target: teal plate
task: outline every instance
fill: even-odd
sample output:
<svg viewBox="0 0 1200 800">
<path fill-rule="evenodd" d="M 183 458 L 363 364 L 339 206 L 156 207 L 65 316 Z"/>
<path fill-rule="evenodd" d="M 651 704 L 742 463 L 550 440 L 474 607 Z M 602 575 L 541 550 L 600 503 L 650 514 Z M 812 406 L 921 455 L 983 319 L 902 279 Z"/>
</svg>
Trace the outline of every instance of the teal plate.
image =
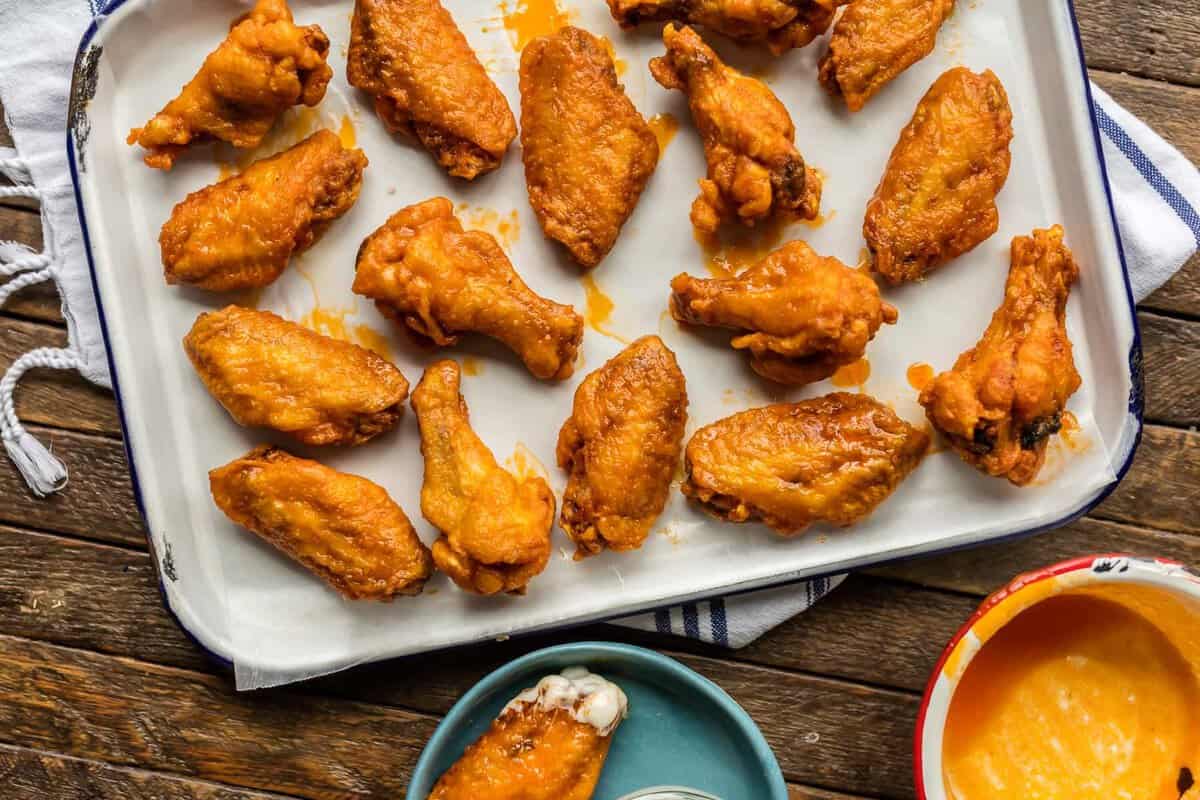
<svg viewBox="0 0 1200 800">
<path fill-rule="evenodd" d="M 481 736 L 509 700 L 547 674 L 556 673 L 569 666 L 580 665 L 619 684 L 629 699 L 629 716 L 618 728 L 593 800 L 615 800 L 635 790 L 657 785 L 674 784 L 697 788 L 726 800 L 787 800 L 786 784 L 772 751 L 753 721 L 733 699 L 714 683 L 676 661 L 647 649 L 622 644 L 590 642 L 566 644 L 536 651 L 514 661 L 486 676 L 456 703 L 434 733 L 420 757 L 406 796 L 408 800 L 425 800 L 439 776 L 457 760 L 468 745 Z"/>
</svg>

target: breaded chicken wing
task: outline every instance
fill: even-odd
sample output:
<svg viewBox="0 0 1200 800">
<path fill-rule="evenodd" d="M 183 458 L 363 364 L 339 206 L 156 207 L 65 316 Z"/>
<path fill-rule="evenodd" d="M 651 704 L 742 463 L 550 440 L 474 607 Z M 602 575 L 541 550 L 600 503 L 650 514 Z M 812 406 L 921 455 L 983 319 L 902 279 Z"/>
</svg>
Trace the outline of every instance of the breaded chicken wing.
<svg viewBox="0 0 1200 800">
<path fill-rule="evenodd" d="M 832 95 L 842 97 L 851 111 L 860 111 L 870 98 L 906 69 L 932 52 L 939 29 L 953 10 L 955 0 L 854 0 L 835 24 L 829 47 L 819 63 L 819 81 Z"/>
<path fill-rule="evenodd" d="M 546 567 L 550 551 L 550 536 L 556 501 L 546 481 L 536 476 L 519 477 L 501 468 L 470 426 L 467 407 L 459 391 L 461 376 L 457 362 L 445 360 L 429 365 L 411 398 L 421 431 L 421 450 L 425 463 L 421 500 L 422 513 L 441 533 L 432 550 L 435 564 L 465 590 L 487 596 L 500 592 L 523 594 L 529 581 Z"/>
<path fill-rule="evenodd" d="M 619 687 L 581 667 L 570 667 L 558 675 L 547 676 L 512 700 L 489 727 L 438 780 L 427 800 L 588 800 L 592 798 L 608 752 L 613 733 L 627 713 L 628 701 Z"/>
<path fill-rule="evenodd" d="M 997 230 L 999 219 L 995 198 L 1006 182 L 1009 170 L 1012 115 L 1004 87 L 990 70 L 979 75 L 959 66 L 944 73 L 927 92 L 893 150 L 884 175 L 867 209 L 863 229 L 875 270 L 892 284 L 919 279 L 936 267 L 974 248 Z"/>
<path fill-rule="evenodd" d="M 659 161 L 658 140 L 619 84 L 612 59 L 600 40 L 582 29 L 569 26 L 528 43 L 522 54 L 520 69 L 522 151 L 530 203 L 546 236 L 564 244 L 574 259 L 584 267 L 595 267 L 611 249 Z"/>
<path fill-rule="evenodd" d="M 532 374 L 541 379 L 561 380 L 570 376 L 583 333 L 583 320 L 571 306 L 559 304 L 534 294 L 517 274 L 503 251 L 492 235 L 479 231 L 464 231 L 448 199 L 439 197 L 402 209 L 363 242 L 358 254 L 353 292 L 373 299 L 379 309 L 422 343 L 443 346 L 454 344 L 462 332 L 477 332 L 498 339 L 518 355 Z"/>
<path fill-rule="evenodd" d="M 921 460 L 929 445 L 929 436 L 903 420 L 883 404 L 864 394 L 833 393 L 819 398 L 752 409 L 718 421 L 697 431 L 686 446 L 684 494 L 698 501 L 707 513 L 730 522 L 760 520 L 784 536 L 800 534 L 809 524 L 820 521 L 839 526 L 851 525 L 868 515 L 893 492 Z"/>
<path fill-rule="evenodd" d="M 751 352 L 751 366 L 759 375 L 781 383 L 797 385 L 828 379 L 840 366 L 859 360 L 882 323 L 892 324 L 899 318 L 896 308 L 881 300 L 878 288 L 869 276 L 831 257 L 819 256 L 803 241 L 792 241 L 733 278 L 720 280 L 703 279 L 681 274 L 673 278 L 670 311 L 677 322 L 731 328 L 745 332 L 732 339 L 732 347 Z"/>
<path fill-rule="evenodd" d="M 309 445 L 360 444 L 395 427 L 401 419 L 409 384 L 397 368 L 371 351 L 351 343 L 327 337 L 271 313 L 231 305 L 222 310 L 200 314 L 184 341 L 184 349 L 207 389 L 240 425 L 273 427 Z"/>
<path fill-rule="evenodd" d="M 169 170 L 180 153 L 193 143 L 219 139 L 241 149 L 257 146 L 284 111 L 295 105 L 315 106 L 323 99 L 332 71 L 326 63 L 330 42 L 319 26 L 296 27 L 286 0 L 258 0 L 252 11 L 234 22 L 226 39 L 206 59 L 201 68 L 180 93 L 142 127 L 131 130 L 126 143 L 137 144 L 148 150 L 143 160 L 151 167 Z"/>
<path fill-rule="evenodd" d="M 641 337 L 584 379 L 575 393 L 573 411 L 560 430 L 557 448 L 557 462 L 570 475 L 563 499 L 561 526 L 577 545 L 576 560 L 600 552 L 604 547 L 619 551 L 639 549 L 666 503 L 672 476 L 678 462 L 687 416 L 686 382 L 673 354 L 658 336 Z"/>
<path fill-rule="evenodd" d="M 827 30 L 833 20 L 836 8 L 850 0 L 607 0 L 613 18 L 625 29 L 646 22 L 680 21 L 704 27 L 746 44 L 765 43 L 776 56 L 789 49 L 803 47 Z"/>
<path fill-rule="evenodd" d="M 749 226 L 776 213 L 813 220 L 819 212 L 821 181 L 815 170 L 808 168 L 794 144 L 795 128 L 785 107 L 763 82 L 744 75 L 724 64 L 691 28 L 668 24 L 662 32 L 667 54 L 650 60 L 651 73 L 664 88 L 682 90 L 688 97 L 692 116 L 703 142 L 708 169 L 707 178 L 700 181 L 701 193 L 691 207 L 692 226 L 703 233 L 713 233 L 723 221 L 738 220 Z"/>
<path fill-rule="evenodd" d="M 391 131 L 405 134 L 419 142 L 450 175 L 469 180 L 497 168 L 516 134 L 516 122 L 505 98 L 485 70 L 448 11 L 436 0 L 356 0 L 352 20 L 347 70 L 348 82 L 374 96 L 376 113 Z"/>
<path fill-rule="evenodd" d="M 1071 287 L 1078 277 L 1078 266 L 1063 240 L 1062 227 L 1034 230 L 1032 237 L 1019 236 L 1012 241 L 1012 259 L 1004 299 L 977 345 L 959 356 L 952 370 L 941 374 L 921 392 L 920 400 L 931 422 L 965 461 L 989 475 L 1006 477 L 1013 485 L 1022 486 L 1032 482 L 1043 464 L 1048 439 L 1062 428 L 1062 414 L 1069 398 L 1082 383 L 1073 361 L 1072 346 L 1065 328 L 1066 305 Z"/>
<path fill-rule="evenodd" d="M 343 215 L 357 202 L 367 161 L 361 149 L 344 149 L 338 136 L 323 129 L 285 151 L 254 163 L 241 173 L 191 194 L 176 206 L 158 236 L 167 284 L 187 284 L 214 291 L 224 291 L 264 287 L 279 278 L 293 256 L 312 246 L 332 223 Z"/>
<path fill-rule="evenodd" d="M 296 457 L 265 444 L 208 474 L 214 503 L 235 523 L 253 532 L 323 580 L 347 598 L 389 600 L 396 595 L 418 595 L 433 569 L 430 553 L 417 536 L 408 518 L 382 487 L 362 477 L 342 473 L 311 460 Z"/>
</svg>

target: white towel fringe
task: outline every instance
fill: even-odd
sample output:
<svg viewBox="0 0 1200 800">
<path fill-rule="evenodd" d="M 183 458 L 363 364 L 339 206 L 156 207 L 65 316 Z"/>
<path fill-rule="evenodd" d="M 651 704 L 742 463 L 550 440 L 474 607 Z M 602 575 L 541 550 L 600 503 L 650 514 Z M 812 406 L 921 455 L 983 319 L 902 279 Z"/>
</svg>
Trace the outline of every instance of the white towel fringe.
<svg viewBox="0 0 1200 800">
<path fill-rule="evenodd" d="M 64 488 L 68 480 L 67 467 L 43 445 L 23 428 L 16 415 L 13 400 L 16 385 L 25 372 L 34 368 L 79 369 L 79 359 L 73 351 L 60 348 L 38 348 L 23 355 L 12 364 L 0 381 L 0 433 L 6 452 L 35 495 L 42 497 Z"/>
<path fill-rule="evenodd" d="M 9 147 L 0 147 L 0 173 L 13 182 L 19 184 L 28 184 L 32 182 L 31 173 L 26 163 L 18 157 L 16 149 Z"/>
<path fill-rule="evenodd" d="M 0 277 L 8 277 L 22 271 L 44 269 L 50 267 L 51 259 L 47 255 L 36 252 L 24 244 L 14 241 L 0 240 Z"/>
</svg>

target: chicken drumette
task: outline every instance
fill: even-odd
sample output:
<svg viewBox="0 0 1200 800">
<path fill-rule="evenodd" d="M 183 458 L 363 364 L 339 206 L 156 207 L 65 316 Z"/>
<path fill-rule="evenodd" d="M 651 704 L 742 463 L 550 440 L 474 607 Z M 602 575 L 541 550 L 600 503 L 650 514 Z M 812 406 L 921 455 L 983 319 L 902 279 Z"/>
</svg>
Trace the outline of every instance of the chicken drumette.
<svg viewBox="0 0 1200 800">
<path fill-rule="evenodd" d="M 131 130 L 127 144 L 137 143 L 148 151 L 143 161 L 154 168 L 170 169 L 179 153 L 196 141 L 221 140 L 243 149 L 257 146 L 284 111 L 297 103 L 315 107 L 322 99 L 333 72 L 326 63 L 330 42 L 319 26 L 296 27 L 286 0 L 258 0 L 252 11 L 235 21 L 226 39 L 205 60 L 201 69 L 176 97 L 142 127 Z"/>
<path fill-rule="evenodd" d="M 673 278 L 670 310 L 676 321 L 745 331 L 730 342 L 734 348 L 751 352 L 751 367 L 760 375 L 781 383 L 797 385 L 828 379 L 839 367 L 859 359 L 882 323 L 896 323 L 898 310 L 881 299 L 877 286 L 869 276 L 833 258 L 820 256 L 802 241 L 792 241 L 731 279 L 700 279 L 683 273 Z"/>
<path fill-rule="evenodd" d="M 255 162 L 242 173 L 193 193 L 177 205 L 158 236 L 167 284 L 188 284 L 215 291 L 261 288 L 278 279 L 293 256 L 312 246 L 332 223 L 351 209 L 359 195 L 367 160 L 361 149 L 344 149 L 338 136 L 325 129 L 275 156 Z"/>
<path fill-rule="evenodd" d="M 442 534 L 432 547 L 435 564 L 465 590 L 487 596 L 501 592 L 523 594 L 529 581 L 546 567 L 550 551 L 550 536 L 556 500 L 545 480 L 536 476 L 518 477 L 499 466 L 492 454 L 470 427 L 466 404 L 459 392 L 461 376 L 457 362 L 445 360 L 429 365 L 411 398 L 421 431 L 421 450 L 425 464 L 421 500 L 422 513 Z"/>
<path fill-rule="evenodd" d="M 692 115 L 703 142 L 707 164 L 707 178 L 700 181 L 701 194 L 692 205 L 691 222 L 698 231 L 712 234 L 722 222 L 737 220 L 749 225 L 775 214 L 811 219 L 818 215 L 822 181 L 813 168 L 808 168 L 794 144 L 795 128 L 785 107 L 765 84 L 725 65 L 691 28 L 668 24 L 662 32 L 667 54 L 651 60 L 650 69 L 657 81 L 667 89 L 678 89 L 687 94 Z"/>
<path fill-rule="evenodd" d="M 401 210 L 363 242 L 359 250 L 353 292 L 373 299 L 380 310 L 424 343 L 443 346 L 455 343 L 460 333 L 473 331 L 496 338 L 518 354 L 531 373 L 540 378 L 558 380 L 570 377 L 583 333 L 583 319 L 569 306 L 559 304 L 534 294 L 515 272 L 503 250 L 491 235 L 478 231 L 464 231 L 449 200 L 438 197 Z"/>
<path fill-rule="evenodd" d="M 613 17 L 622 27 L 629 28 L 644 22 L 660 22 L 679 21 L 702 26 L 745 44 L 765 43 L 772 52 L 778 55 L 789 49 L 803 47 L 827 30 L 833 19 L 837 8 L 850 0 L 607 0 Z"/>
<path fill-rule="evenodd" d="M 1063 229 L 1057 226 L 1013 239 L 1011 265 L 1003 301 L 977 345 L 959 356 L 952 370 L 941 374 L 921 392 L 920 400 L 931 422 L 966 462 L 990 475 L 1005 477 L 1018 487 L 1033 481 L 1042 465 L 1049 437 L 1059 432 L 1066 403 L 1082 382 L 1073 362 L 1072 347 L 1065 328 L 1066 305 L 1071 287 L 1078 277 L 1078 266 L 1063 240 Z"/>
</svg>

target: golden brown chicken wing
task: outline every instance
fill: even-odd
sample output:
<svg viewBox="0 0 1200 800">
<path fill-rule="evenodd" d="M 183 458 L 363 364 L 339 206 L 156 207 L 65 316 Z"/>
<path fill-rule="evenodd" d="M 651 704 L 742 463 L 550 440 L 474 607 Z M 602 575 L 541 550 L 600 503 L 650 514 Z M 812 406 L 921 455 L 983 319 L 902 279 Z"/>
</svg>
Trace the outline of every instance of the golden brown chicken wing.
<svg viewBox="0 0 1200 800">
<path fill-rule="evenodd" d="M 673 354 L 656 335 L 640 338 L 583 380 L 575 394 L 573 411 L 560 430 L 557 448 L 557 462 L 570 475 L 563 499 L 561 525 L 577 546 L 576 559 L 599 553 L 604 547 L 618 551 L 639 549 L 667 501 L 672 475 L 678 462 L 687 416 L 686 382 Z"/>
<path fill-rule="evenodd" d="M 929 54 L 933 49 L 939 29 L 954 8 L 954 0 L 854 0 L 835 24 L 829 47 L 819 63 L 819 81 L 832 95 L 843 97 L 850 111 L 860 111 L 870 98 L 906 69 Z"/>
<path fill-rule="evenodd" d="M 536 475 L 520 478 L 498 466 L 492 454 L 470 427 L 467 408 L 459 391 L 461 375 L 456 361 L 445 360 L 429 365 L 411 398 L 419 423 L 425 472 L 420 501 L 424 517 L 442 533 L 432 548 L 434 563 L 463 589 L 488 596 L 499 592 L 523 594 L 529 581 L 546 567 L 550 551 L 550 536 L 556 501 L 546 481 Z"/>
<path fill-rule="evenodd" d="M 346 213 L 358 199 L 367 160 L 361 149 L 344 149 L 338 136 L 325 129 L 275 156 L 255 162 L 242 173 L 193 193 L 176 205 L 159 236 L 165 278 L 168 284 L 189 284 L 217 292 L 262 287 L 274 282 L 285 269 L 293 256 L 312 246 L 332 223 Z"/>
<path fill-rule="evenodd" d="M 347 71 L 348 83 L 373 95 L 377 114 L 390 130 L 408 135 L 420 143 L 450 175 L 469 180 L 497 168 L 516 134 L 516 124 L 506 99 L 488 75 L 448 11 L 436 0 L 356 0 L 352 19 Z"/>
<path fill-rule="evenodd" d="M 226 465 L 209 472 L 210 488 L 215 503 L 231 520 L 261 537 L 323 580 L 347 598 L 389 600 L 396 595 L 417 595 L 432 572 L 431 554 L 417 536 L 408 518 L 382 487 L 362 477 L 342 473 L 311 460 L 296 457 L 265 444 Z"/>
<path fill-rule="evenodd" d="M 921 278 L 934 268 L 974 248 L 997 230 L 999 217 L 994 200 L 1008 178 L 1012 115 L 1004 87 L 990 70 L 978 75 L 961 66 L 944 73 L 924 96 L 892 152 L 884 175 L 867 209 L 863 229 L 875 270 L 892 284 Z"/>
<path fill-rule="evenodd" d="M 1073 362 L 1072 347 L 1065 328 L 1066 305 L 1071 287 L 1078 277 L 1078 266 L 1063 240 L 1062 227 L 1034 230 L 1032 237 L 1015 237 L 1012 243 L 1012 260 L 1003 301 L 977 345 L 959 356 L 952 370 L 941 374 L 921 392 L 920 400 L 933 424 L 965 461 L 989 475 L 1006 477 L 1013 485 L 1024 486 L 1035 478 L 1042 465 L 1049 437 L 1061 430 L 1064 407 L 1081 382 Z"/>
<path fill-rule="evenodd" d="M 818 215 L 822 181 L 815 171 L 808 167 L 794 145 L 795 129 L 787 110 L 766 85 L 725 65 L 691 28 L 669 24 L 662 30 L 667 55 L 650 60 L 650 70 L 658 82 L 666 88 L 686 92 L 694 121 L 702 138 L 708 167 L 706 179 L 700 181 L 701 194 L 692 205 L 691 220 L 695 229 L 712 234 L 723 221 L 739 220 L 749 226 L 776 213 L 812 219 Z"/>
<path fill-rule="evenodd" d="M 151 167 L 169 170 L 180 153 L 192 143 L 213 140 L 225 141 L 240 149 L 257 146 L 284 111 L 294 105 L 316 106 L 323 98 L 332 72 L 326 62 L 330 43 L 319 25 L 295 26 L 286 0 L 258 0 L 252 11 L 235 21 L 226 39 L 209 56 L 181 93 L 142 127 L 131 130 L 127 142 L 148 149 L 143 161 Z"/>
<path fill-rule="evenodd" d="M 395 427 L 400 422 L 409 385 L 399 370 L 375 353 L 351 343 L 326 337 L 271 313 L 231 305 L 222 310 L 200 314 L 184 341 L 186 353 L 210 393 L 241 425 L 269 427 L 289 434 L 303 443 L 313 445 L 342 444 L 357 445 Z"/>
<path fill-rule="evenodd" d="M 646 22 L 662 22 L 679 21 L 702 26 L 745 44 L 765 43 L 773 53 L 779 55 L 789 49 L 803 47 L 827 30 L 833 20 L 836 8 L 850 0 L 607 0 L 613 18 L 625 29 Z"/>
<path fill-rule="evenodd" d="M 840 366 L 859 360 L 882 323 L 896 323 L 898 310 L 881 300 L 878 288 L 869 276 L 831 257 L 819 256 L 803 241 L 792 241 L 733 278 L 719 280 L 703 279 L 681 274 L 672 279 L 671 314 L 678 322 L 731 328 L 745 332 L 732 339 L 733 348 L 751 351 L 751 366 L 758 374 L 781 383 L 797 385 L 828 379 Z"/>
<path fill-rule="evenodd" d="M 864 394 L 833 393 L 819 398 L 752 409 L 718 421 L 697 431 L 686 446 L 684 494 L 697 500 L 709 514 L 735 523 L 758 519 L 785 536 L 800 534 L 810 523 L 822 521 L 839 526 L 851 525 L 868 515 L 888 497 L 921 460 L 929 445 L 929 436 L 903 420 L 883 404 Z"/>
<path fill-rule="evenodd" d="M 658 140 L 618 83 L 612 57 L 599 40 L 586 31 L 568 25 L 554 34 L 533 40 L 522 52 L 520 71 L 522 152 L 530 202 L 547 237 L 563 243 L 576 261 L 587 268 L 597 265 L 611 249 L 655 168 L 659 155 Z"/>
<path fill-rule="evenodd" d="M 581 667 L 570 667 L 558 675 L 549 675 L 511 701 L 487 730 L 439 779 L 427 800 L 591 800 L 616 728 L 627 713 L 628 701 L 619 687 Z"/>
<path fill-rule="evenodd" d="M 440 346 L 453 345 L 461 333 L 472 331 L 496 338 L 514 351 L 537 378 L 559 380 L 571 376 L 583 332 L 583 320 L 571 306 L 562 305 L 536 295 L 523 283 L 494 237 L 482 231 L 464 231 L 448 199 L 439 197 L 402 209 L 363 242 L 358 254 L 353 291 L 374 300 L 380 311 L 424 343 Z"/>
</svg>

